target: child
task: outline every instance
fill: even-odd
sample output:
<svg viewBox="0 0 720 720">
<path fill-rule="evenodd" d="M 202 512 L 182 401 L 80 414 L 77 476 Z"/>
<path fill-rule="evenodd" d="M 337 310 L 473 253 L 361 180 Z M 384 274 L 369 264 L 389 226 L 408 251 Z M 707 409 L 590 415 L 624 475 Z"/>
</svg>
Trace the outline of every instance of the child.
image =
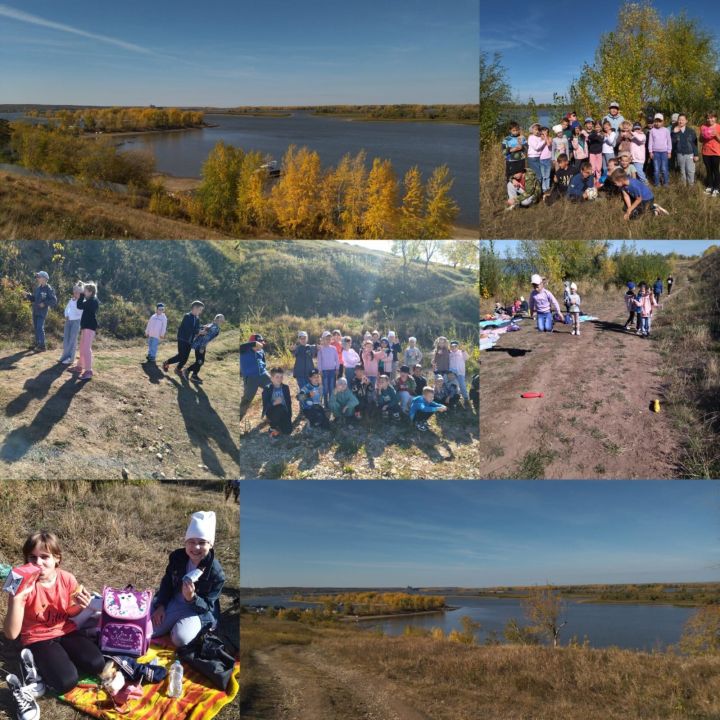
<svg viewBox="0 0 720 720">
<path fill-rule="evenodd" d="M 558 156 L 554 173 L 550 192 L 543 197 L 546 204 L 550 205 L 558 200 L 567 196 L 568 188 L 572 179 L 578 172 L 570 167 L 568 156 L 563 153 Z"/>
<path fill-rule="evenodd" d="M 433 388 L 425 387 L 420 395 L 416 396 L 411 402 L 409 415 L 411 421 L 415 422 L 416 428 L 421 431 L 428 431 L 427 421 L 434 413 L 438 412 L 442 413 L 447 411 L 447 407 L 433 400 L 434 394 Z"/>
<path fill-rule="evenodd" d="M 402 365 L 399 369 L 399 376 L 395 381 L 394 385 L 402 411 L 407 414 L 409 411 L 409 407 L 413 397 L 417 395 L 415 379 L 410 374 L 410 368 L 406 365 Z"/>
<path fill-rule="evenodd" d="M 640 283 L 638 295 L 635 300 L 635 304 L 641 316 L 641 327 L 637 331 L 637 335 L 647 338 L 650 334 L 650 327 L 651 317 L 653 310 L 657 303 L 653 295 L 645 283 Z"/>
<path fill-rule="evenodd" d="M 637 169 L 635 167 L 631 162 L 631 154 L 627 152 L 623 152 L 618 157 L 620 169 L 621 168 L 624 170 L 627 176 L 633 179 L 637 179 L 638 177 Z"/>
<path fill-rule="evenodd" d="M 550 137 L 548 127 L 542 127 L 540 131 L 540 136 L 544 143 L 539 157 L 540 165 L 540 172 L 542 191 L 544 193 L 550 190 L 554 156 L 551 149 L 553 141 Z"/>
<path fill-rule="evenodd" d="M 559 155 L 563 154 L 569 157 L 571 156 L 571 147 L 568 138 L 565 134 L 562 124 L 558 125 L 555 125 L 552 129 L 555 136 L 551 141 L 549 137 L 549 130 L 545 128 L 546 132 L 547 142 L 551 144 L 552 152 L 552 164 L 554 168 L 556 168 Z M 543 185 L 543 190 L 549 189 L 549 183 L 546 189 Z"/>
<path fill-rule="evenodd" d="M 580 336 L 580 311 L 581 299 L 577 291 L 577 286 L 574 282 L 570 284 L 570 292 L 568 297 L 569 301 L 569 305 L 568 309 L 573 321 L 572 335 Z"/>
<path fill-rule="evenodd" d="M 615 157 L 615 147 L 617 143 L 618 136 L 618 132 L 613 128 L 612 123 L 608 120 L 603 121 L 603 172 L 607 172 L 607 162 L 609 158 Z"/>
<path fill-rule="evenodd" d="M 637 329 L 640 330 L 640 324 L 635 305 L 635 294 L 634 290 L 635 286 L 635 282 L 629 281 L 627 284 L 627 290 L 624 297 L 625 302 L 629 315 L 624 327 L 625 330 L 628 330 L 634 321 L 637 321 Z"/>
<path fill-rule="evenodd" d="M 221 326 L 225 321 L 225 317 L 221 314 L 217 314 L 214 318 L 212 323 L 202 326 L 192 343 L 192 348 L 195 352 L 195 361 L 189 368 L 181 370 L 181 377 L 187 379 L 189 374 L 191 381 L 197 384 L 203 384 L 198 374 L 205 362 L 206 352 L 208 344 L 219 335 Z"/>
<path fill-rule="evenodd" d="M 328 331 L 324 331 L 321 336 L 321 343 L 317 350 L 318 368 L 322 377 L 323 399 L 326 408 L 334 389 L 339 369 L 339 357 L 336 348 L 330 344 L 331 333 Z"/>
<path fill-rule="evenodd" d="M 153 638 L 169 634 L 174 647 L 181 647 L 189 643 L 205 629 L 214 629 L 219 621 L 220 605 L 219 600 L 225 581 L 225 574 L 214 553 L 216 530 L 216 517 L 214 511 L 199 511 L 192 514 L 185 535 L 184 547 L 170 553 L 167 567 L 153 602 Z M 199 570 L 203 574 L 194 582 L 185 576 L 193 570 Z"/>
<path fill-rule="evenodd" d="M 542 175 L 540 161 L 540 157 L 543 151 L 547 146 L 547 140 L 541 136 L 539 123 L 532 123 L 529 129 L 529 134 L 527 140 L 527 169 L 532 171 L 535 177 L 540 179 Z"/>
<path fill-rule="evenodd" d="M 270 371 L 271 379 L 271 384 L 266 386 L 262 391 L 263 415 L 267 418 L 270 425 L 269 436 L 276 439 L 281 433 L 288 435 L 292 433 L 292 410 L 290 393 L 288 385 L 284 383 L 284 370 L 280 367 L 275 367 Z"/>
<path fill-rule="evenodd" d="M 384 419 L 391 416 L 395 420 L 400 420 L 400 407 L 396 391 L 390 384 L 389 376 L 382 374 L 378 379 L 378 386 L 376 392 L 376 403 Z"/>
<path fill-rule="evenodd" d="M 393 379 L 398 370 L 400 364 L 400 356 L 402 352 L 401 344 L 399 343 L 395 332 L 391 330 L 388 333 L 388 342 L 393 354 L 393 364 L 391 370 L 392 373 L 390 377 Z"/>
<path fill-rule="evenodd" d="M 359 404 L 359 400 L 348 387 L 348 383 L 346 377 L 340 377 L 337 381 L 333 394 L 330 400 L 330 409 L 336 419 L 342 418 L 347 419 L 354 419 L 355 410 Z"/>
<path fill-rule="evenodd" d="M 265 341 L 261 333 L 250 334 L 249 341 L 240 345 L 240 368 L 243 379 L 243 394 L 240 406 L 240 417 L 242 418 L 252 402 L 259 388 L 263 388 L 272 382 L 271 375 L 267 372 L 264 349 Z"/>
<path fill-rule="evenodd" d="M 601 182 L 602 184 L 598 191 L 609 197 L 617 196 L 621 196 L 621 191 L 615 184 L 612 179 L 612 173 L 618 168 L 619 164 L 618 159 L 614 158 L 609 158 L 607 165 L 607 174 L 601 175 Z"/>
<path fill-rule="evenodd" d="M 167 326 L 167 317 L 165 313 L 165 305 L 159 302 L 156 306 L 156 311 L 149 319 L 146 326 L 145 334 L 148 339 L 148 351 L 146 357 L 149 362 L 155 363 L 158 348 L 160 340 L 165 338 Z"/>
<path fill-rule="evenodd" d="M 205 304 L 198 300 L 192 302 L 190 311 L 185 314 L 177 331 L 177 344 L 178 350 L 177 354 L 163 363 L 162 367 L 163 371 L 167 373 L 170 364 L 178 363 L 175 369 L 175 374 L 182 375 L 182 370 L 188 359 L 192 347 L 192 343 L 200 329 L 200 325 L 199 316 L 202 312 Z M 241 344 L 241 355 L 243 353 Z"/>
<path fill-rule="evenodd" d="M 687 117 L 685 113 L 680 113 L 676 124 L 671 135 L 672 145 L 672 152 L 677 164 L 681 179 L 683 185 L 693 185 L 695 181 L 695 164 L 699 159 L 699 155 L 697 135 L 694 129 L 688 126 Z"/>
<path fill-rule="evenodd" d="M 374 330 L 376 331 L 372 331 L 371 335 L 373 344 L 373 349 L 377 351 L 380 347 L 380 334 L 378 330 Z"/>
<path fill-rule="evenodd" d="M 323 395 L 323 390 L 320 386 L 320 382 L 321 378 L 319 370 L 311 370 L 309 377 L 309 381 L 307 385 L 302 388 L 297 397 L 299 401 L 303 414 L 309 422 L 309 427 L 314 427 L 319 426 L 324 429 L 330 429 L 329 421 L 322 403 Z"/>
<path fill-rule="evenodd" d="M 332 336 L 330 344 L 335 348 L 338 355 L 338 359 L 339 365 L 336 377 L 340 377 L 344 375 L 343 355 L 342 336 L 340 330 L 337 329 L 332 332 Z"/>
<path fill-rule="evenodd" d="M 45 339 L 45 322 L 49 308 L 57 306 L 57 297 L 52 287 L 48 284 L 49 276 L 47 272 L 40 271 L 35 274 L 37 285 L 33 292 L 25 295 L 26 300 L 32 301 L 32 318 L 35 335 L 35 344 L 31 348 L 38 352 L 42 352 L 46 351 Z"/>
<path fill-rule="evenodd" d="M 361 356 L 365 374 L 370 382 L 374 391 L 379 373 L 379 360 L 384 354 L 383 350 L 375 349 L 372 341 L 365 341 Z"/>
<path fill-rule="evenodd" d="M 408 345 L 403 354 L 404 364 L 413 367 L 417 364 L 421 363 L 423 355 L 419 348 L 417 346 L 417 341 L 416 337 L 412 336 L 408 338 Z"/>
<path fill-rule="evenodd" d="M 527 170 L 519 172 L 512 176 L 507 184 L 507 192 L 508 196 L 507 205 L 507 209 L 513 210 L 517 207 L 528 207 L 539 201 L 542 194 L 542 188 L 539 178 L 530 167 Z"/>
<path fill-rule="evenodd" d="M 83 292 L 83 284 L 79 282 L 73 286 L 72 297 L 69 299 L 64 311 L 65 323 L 64 327 L 63 352 L 61 357 L 58 362 L 67 365 L 72 364 L 75 359 L 77 348 L 82 314 L 82 310 L 78 309 L 77 302 L 80 296 Z"/>
<path fill-rule="evenodd" d="M 381 344 L 380 349 L 381 353 L 379 364 L 379 373 L 388 375 L 388 377 L 392 379 L 393 373 L 393 354 L 390 343 L 387 337 L 383 337 L 381 340 Z"/>
<path fill-rule="evenodd" d="M 580 201 L 589 199 L 589 192 L 595 185 L 592 166 L 589 161 L 584 161 L 580 167 L 580 172 L 573 177 L 570 182 L 567 191 L 567 198 L 572 201 Z"/>
<path fill-rule="evenodd" d="M 525 169 L 525 163 L 527 147 L 527 142 L 521 131 L 519 124 L 516 122 L 511 122 L 509 126 L 509 134 L 502 140 L 502 147 L 505 157 L 506 179 L 508 179 L 517 172 L 521 171 Z"/>
<path fill-rule="evenodd" d="M 5 636 L 12 641 L 19 637 L 23 648 L 20 657 L 26 683 L 25 687 L 15 675 L 9 675 L 7 679 L 17 704 L 19 718 L 39 718 L 39 710 L 34 698 L 44 694 L 46 685 L 59 694 L 66 693 L 76 686 L 83 675 L 99 675 L 106 663 L 95 641 L 78 632 L 72 619 L 88 606 L 92 598 L 89 592 L 80 586 L 74 576 L 60 567 L 63 555 L 59 540 L 53 532 L 39 531 L 28 536 L 22 548 L 23 560 L 40 568 L 37 579 L 15 595 L 8 595 L 8 609 L 3 628 Z"/>
<path fill-rule="evenodd" d="M 619 187 L 622 191 L 626 209 L 624 216 L 625 220 L 635 219 L 647 210 L 651 210 L 655 215 L 662 214 L 668 215 L 667 211 L 654 203 L 654 195 L 649 187 L 638 180 L 629 178 L 622 169 L 618 169 L 613 172 L 611 178 L 615 185 Z"/>
<path fill-rule="evenodd" d="M 578 123 L 573 129 L 571 144 L 573 156 L 573 167 L 576 173 L 578 170 L 582 161 L 588 160 L 589 156 L 589 148 L 586 135 Z"/>
<path fill-rule="evenodd" d="M 630 151 L 632 163 L 636 171 L 638 179 L 642 182 L 647 184 L 647 178 L 644 171 L 646 159 L 646 151 L 647 137 L 642 128 L 641 123 L 637 122 L 632 125 L 632 137 Z"/>
<path fill-rule="evenodd" d="M 614 131 L 618 131 L 620 128 L 624 118 L 620 112 L 620 108 L 618 103 L 613 101 L 608 105 L 608 114 L 603 119 L 603 123 L 608 122 Z"/>
<path fill-rule="evenodd" d="M 422 365 L 418 363 L 413 368 L 412 376 L 416 386 L 416 395 L 420 395 L 427 384 L 427 380 L 425 378 L 422 373 Z"/>
<path fill-rule="evenodd" d="M 714 197 L 720 196 L 720 124 L 718 123 L 715 111 L 708 111 L 706 114 L 706 119 L 700 128 L 700 137 L 702 144 L 702 156 L 706 171 L 705 187 L 705 193 Z"/>
<path fill-rule="evenodd" d="M 654 173 L 653 184 L 658 185 L 662 182 L 665 186 L 669 186 L 669 159 L 672 154 L 672 141 L 669 129 L 664 126 L 664 116 L 660 113 L 656 113 L 654 117 L 654 123 L 649 135 L 648 148 L 650 158 L 653 162 Z"/>
<path fill-rule="evenodd" d="M 597 121 L 592 125 L 592 129 L 588 134 L 588 139 L 589 161 L 592 168 L 595 181 L 598 182 L 603 170 L 603 156 L 604 136 L 601 123 Z M 587 131 L 587 122 L 586 124 L 586 133 Z"/>
<path fill-rule="evenodd" d="M 448 407 L 452 407 L 458 402 L 459 398 L 457 391 L 457 383 L 446 383 L 442 375 L 437 374 L 434 379 L 434 388 L 433 386 L 435 400 Z"/>
<path fill-rule="evenodd" d="M 315 369 L 313 361 L 317 354 L 317 345 L 312 344 L 308 344 L 308 334 L 304 331 L 300 331 L 297 338 L 297 342 L 291 351 L 295 359 L 293 374 L 298 386 L 298 390 L 308 384 L 310 372 Z"/>
<path fill-rule="evenodd" d="M 348 382 L 352 382 L 352 380 L 355 376 L 355 368 L 360 364 L 361 359 L 357 352 L 352 347 L 352 339 L 349 335 L 342 338 L 342 363 L 345 369 L 345 377 Z"/>
<path fill-rule="evenodd" d="M 528 313 L 529 311 L 529 304 L 527 300 L 526 300 L 524 296 L 520 296 L 520 311 L 523 315 Z"/>
<path fill-rule="evenodd" d="M 433 371 L 437 374 L 446 375 L 449 370 L 450 350 L 447 337 L 440 336 L 435 340 L 434 347 L 434 351 L 432 356 L 431 365 Z"/>
<path fill-rule="evenodd" d="M 355 367 L 355 376 L 351 382 L 351 391 L 358 401 L 358 404 L 355 410 L 355 417 L 365 416 L 369 411 L 370 406 L 374 399 L 374 386 L 365 374 L 365 369 L 359 365 Z"/>
<path fill-rule="evenodd" d="M 69 372 L 77 373 L 80 380 L 90 380 L 93 376 L 92 364 L 93 360 L 92 346 L 98 327 L 96 315 L 99 306 L 99 302 L 96 296 L 97 288 L 96 283 L 84 283 L 83 292 L 77 300 L 77 308 L 82 311 L 80 326 L 81 331 L 79 361 L 77 365 L 69 368 Z"/>
<path fill-rule="evenodd" d="M 459 388 L 460 393 L 465 401 L 468 402 L 469 398 L 465 380 L 465 365 L 468 358 L 468 352 L 460 348 L 459 341 L 453 341 L 449 344 L 451 349 L 450 354 L 449 370 L 455 375 Z M 519 300 L 518 305 L 519 308 Z"/>
<path fill-rule="evenodd" d="M 454 407 L 458 404 L 460 397 L 460 392 L 457 377 L 454 372 L 450 371 L 447 376 L 447 380 L 443 383 L 446 390 L 450 407 Z"/>
<path fill-rule="evenodd" d="M 552 309 L 553 307 L 559 316 L 561 312 L 558 301 L 550 291 L 544 288 L 543 279 L 538 273 L 531 276 L 531 283 L 533 290 L 530 295 L 529 308 L 530 319 L 533 319 L 534 314 L 537 313 L 537 330 L 540 332 L 553 332 L 553 318 Z"/>
</svg>

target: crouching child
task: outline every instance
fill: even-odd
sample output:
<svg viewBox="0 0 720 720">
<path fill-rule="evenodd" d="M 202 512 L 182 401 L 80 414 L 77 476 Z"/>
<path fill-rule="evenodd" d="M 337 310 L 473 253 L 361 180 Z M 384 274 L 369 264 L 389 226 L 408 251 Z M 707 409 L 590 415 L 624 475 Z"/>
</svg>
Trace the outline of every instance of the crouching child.
<svg viewBox="0 0 720 720">
<path fill-rule="evenodd" d="M 446 406 L 433 400 L 434 394 L 433 388 L 429 387 L 425 387 L 420 395 L 413 398 L 410 407 L 410 420 L 415 423 L 416 428 L 421 431 L 427 431 L 428 427 L 427 422 L 432 415 L 437 412 L 447 412 Z"/>
<path fill-rule="evenodd" d="M 395 420 L 400 420 L 400 407 L 397 394 L 394 388 L 390 386 L 389 377 L 386 375 L 381 375 L 378 379 L 378 387 L 376 393 L 376 399 L 377 405 L 384 419 L 391 417 Z"/>
<path fill-rule="evenodd" d="M 289 386 L 284 383 L 284 372 L 282 368 L 276 367 L 270 371 L 272 380 L 271 384 L 265 387 L 262 392 L 263 414 L 267 419 L 270 425 L 269 436 L 276 439 L 281 433 L 288 435 L 292 432 L 292 410 Z"/>
<path fill-rule="evenodd" d="M 317 370 L 311 370 L 308 384 L 303 387 L 297 397 L 304 416 L 308 421 L 310 427 L 315 427 L 319 426 L 324 429 L 329 429 L 330 425 L 325 409 L 322 404 L 323 398 L 323 389 L 320 384 L 320 372 Z"/>
<path fill-rule="evenodd" d="M 329 403 L 330 409 L 336 419 L 342 418 L 347 420 L 354 419 L 355 408 L 359 405 L 359 401 L 348 387 L 348 383 L 346 377 L 339 377 Z"/>
<path fill-rule="evenodd" d="M 356 366 L 354 370 L 354 377 L 351 382 L 351 391 L 358 401 L 354 414 L 356 418 L 368 415 L 372 408 L 374 400 L 374 389 L 371 381 L 366 375 L 363 366 Z"/>
</svg>

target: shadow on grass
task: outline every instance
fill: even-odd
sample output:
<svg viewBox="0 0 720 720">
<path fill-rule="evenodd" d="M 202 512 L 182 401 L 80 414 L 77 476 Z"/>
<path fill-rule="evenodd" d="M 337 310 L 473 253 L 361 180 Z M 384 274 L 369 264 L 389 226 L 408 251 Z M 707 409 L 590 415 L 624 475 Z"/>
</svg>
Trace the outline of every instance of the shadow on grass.
<svg viewBox="0 0 720 720">
<path fill-rule="evenodd" d="M 5 416 L 12 417 L 21 413 L 27 408 L 31 401 L 40 399 L 44 397 L 48 394 L 53 383 L 60 377 L 67 368 L 67 366 L 60 364 L 55 364 L 50 367 L 40 372 L 36 377 L 27 379 L 23 385 L 24 391 L 9 403 L 5 409 Z"/>
<path fill-rule="evenodd" d="M 157 364 L 149 361 L 141 363 L 141 367 L 143 371 L 149 379 L 150 383 L 155 384 L 159 384 L 161 379 L 164 377 L 164 374 Z"/>
<path fill-rule="evenodd" d="M 8 370 L 15 369 L 16 365 L 14 364 L 19 360 L 26 356 L 33 354 L 33 350 L 25 349 L 18 352 L 8 356 L 0 358 L 0 370 Z"/>
<path fill-rule="evenodd" d="M 228 475 L 216 453 L 210 444 L 211 440 L 215 442 L 222 452 L 239 462 L 239 451 L 225 423 L 212 406 L 207 395 L 200 386 L 191 387 L 186 383 L 181 383 L 169 376 L 168 381 L 176 388 L 178 405 L 185 423 L 187 435 L 194 447 L 200 448 L 202 461 L 214 475 L 224 478 Z M 234 470 L 230 474 L 235 475 Z"/>
<path fill-rule="evenodd" d="M 24 457 L 32 447 L 45 439 L 53 428 L 66 414 L 75 396 L 84 386 L 88 381 L 81 381 L 71 378 L 65 382 L 37 413 L 29 425 L 24 425 L 11 431 L 5 438 L 0 449 L 0 460 L 11 463 L 16 462 Z"/>
</svg>

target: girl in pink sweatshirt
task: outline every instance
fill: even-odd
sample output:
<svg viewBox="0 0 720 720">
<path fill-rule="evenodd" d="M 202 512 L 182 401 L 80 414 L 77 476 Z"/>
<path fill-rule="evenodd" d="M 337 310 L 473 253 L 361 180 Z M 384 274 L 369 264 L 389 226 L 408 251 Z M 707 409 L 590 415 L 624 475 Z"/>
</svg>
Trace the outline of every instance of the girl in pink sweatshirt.
<svg viewBox="0 0 720 720">
<path fill-rule="evenodd" d="M 644 337 L 649 337 L 650 333 L 650 326 L 653 309 L 657 304 L 653 294 L 644 282 L 639 285 L 640 291 L 634 302 L 636 307 L 641 311 L 641 327 L 638 329 L 637 334 Z"/>
<path fill-rule="evenodd" d="M 371 382 L 373 389 L 375 388 L 378 376 L 378 366 L 380 358 L 384 356 L 384 350 L 373 350 L 373 344 L 372 340 L 366 340 L 363 344 L 363 350 L 361 356 L 365 374 Z"/>
</svg>

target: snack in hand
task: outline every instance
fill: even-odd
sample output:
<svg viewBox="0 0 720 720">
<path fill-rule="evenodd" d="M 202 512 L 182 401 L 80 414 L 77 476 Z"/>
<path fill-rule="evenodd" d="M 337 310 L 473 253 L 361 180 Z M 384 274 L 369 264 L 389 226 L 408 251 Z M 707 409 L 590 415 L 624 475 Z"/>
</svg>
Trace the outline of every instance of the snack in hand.
<svg viewBox="0 0 720 720">
<path fill-rule="evenodd" d="M 203 571 L 198 568 L 196 568 L 191 571 L 185 575 L 184 574 L 183 581 L 189 580 L 194 583 L 203 575 Z"/>
<path fill-rule="evenodd" d="M 5 582 L 2 589 L 12 595 L 16 595 L 27 587 L 30 583 L 34 583 L 41 571 L 39 567 L 30 563 L 12 569 Z"/>
</svg>

